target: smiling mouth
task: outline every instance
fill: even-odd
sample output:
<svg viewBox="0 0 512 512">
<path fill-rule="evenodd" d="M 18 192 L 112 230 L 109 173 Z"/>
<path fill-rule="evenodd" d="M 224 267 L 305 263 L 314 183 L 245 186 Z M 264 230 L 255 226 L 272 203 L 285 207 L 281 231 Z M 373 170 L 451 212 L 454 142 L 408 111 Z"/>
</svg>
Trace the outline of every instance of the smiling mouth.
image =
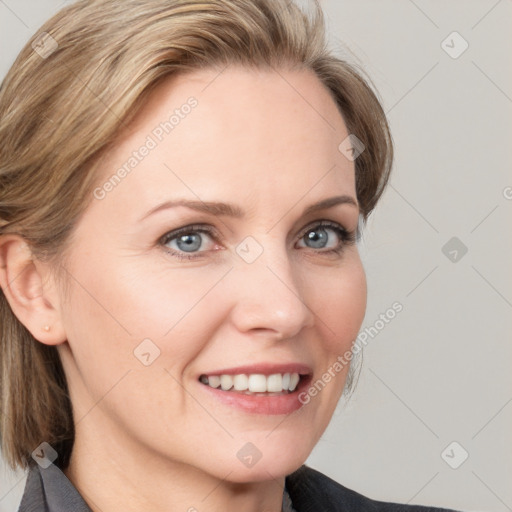
<svg viewBox="0 0 512 512">
<path fill-rule="evenodd" d="M 278 373 L 269 375 L 259 374 L 244 374 L 230 375 L 226 374 L 218 375 L 201 375 L 199 381 L 203 384 L 213 388 L 228 392 L 250 395 L 273 396 L 277 396 L 289 394 L 295 392 L 300 382 L 309 377 L 307 375 L 294 372 L 292 373 Z"/>
</svg>

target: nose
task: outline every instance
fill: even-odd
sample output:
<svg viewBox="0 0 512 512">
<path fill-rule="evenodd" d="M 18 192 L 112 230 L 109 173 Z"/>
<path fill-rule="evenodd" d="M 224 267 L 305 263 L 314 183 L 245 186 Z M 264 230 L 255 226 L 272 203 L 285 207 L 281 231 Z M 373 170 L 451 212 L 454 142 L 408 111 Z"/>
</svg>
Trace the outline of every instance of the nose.
<svg viewBox="0 0 512 512">
<path fill-rule="evenodd" d="M 231 279 L 236 279 L 236 303 L 232 311 L 232 320 L 239 331 L 244 333 L 257 332 L 279 340 L 291 338 L 299 333 L 302 329 L 313 326 L 315 321 L 315 314 L 312 307 L 308 304 L 305 296 L 304 279 L 298 279 L 297 273 L 298 269 L 293 269 L 288 257 L 279 254 L 279 258 L 272 256 L 269 250 L 265 250 L 257 260 L 249 264 L 241 260 L 232 273 Z"/>
</svg>

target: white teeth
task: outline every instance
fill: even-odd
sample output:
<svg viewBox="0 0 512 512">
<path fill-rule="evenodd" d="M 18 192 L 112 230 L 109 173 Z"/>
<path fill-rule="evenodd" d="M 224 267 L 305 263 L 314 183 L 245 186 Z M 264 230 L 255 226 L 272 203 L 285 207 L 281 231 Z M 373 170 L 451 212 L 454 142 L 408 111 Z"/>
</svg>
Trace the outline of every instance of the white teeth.
<svg viewBox="0 0 512 512">
<path fill-rule="evenodd" d="M 248 379 L 247 375 L 243 374 L 239 374 L 241 375 L 235 375 L 233 381 L 234 379 L 234 389 L 238 391 L 243 391 L 247 390 L 249 386 L 248 383 Z"/>
<path fill-rule="evenodd" d="M 262 374 L 251 374 L 249 377 L 249 391 L 254 392 L 267 392 L 267 378 Z"/>
<path fill-rule="evenodd" d="M 233 386 L 233 379 L 231 375 L 221 375 L 220 378 L 221 389 L 226 391 L 232 388 Z"/>
<path fill-rule="evenodd" d="M 208 383 L 211 387 L 217 388 L 220 386 L 221 382 L 221 380 L 219 376 L 210 376 L 212 377 L 207 377 Z"/>
<path fill-rule="evenodd" d="M 274 375 L 270 375 L 267 379 L 267 390 L 270 392 L 278 392 L 282 391 L 282 375 L 280 374 L 272 374 Z"/>
<path fill-rule="evenodd" d="M 291 391 L 293 391 L 296 387 L 299 381 L 299 374 L 297 373 L 292 373 L 290 377 L 290 381 L 288 389 Z"/>
<path fill-rule="evenodd" d="M 227 374 L 210 376 L 202 376 L 200 380 L 211 387 L 216 388 L 220 386 L 222 390 L 227 391 L 231 390 L 236 391 L 246 391 L 253 393 L 269 392 L 270 393 L 286 391 L 294 391 L 299 383 L 300 377 L 298 373 L 290 373 L 280 374 L 278 373 L 267 376 L 262 374 L 254 374 L 248 375 L 244 374 L 232 375 Z"/>
</svg>

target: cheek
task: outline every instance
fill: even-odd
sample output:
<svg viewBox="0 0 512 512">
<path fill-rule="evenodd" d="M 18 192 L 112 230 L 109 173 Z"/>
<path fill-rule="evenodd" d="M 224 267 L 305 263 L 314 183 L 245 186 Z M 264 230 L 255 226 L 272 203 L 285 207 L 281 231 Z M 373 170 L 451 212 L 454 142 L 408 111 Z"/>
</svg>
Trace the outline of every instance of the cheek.
<svg viewBox="0 0 512 512">
<path fill-rule="evenodd" d="M 73 401 L 78 418 L 84 417 L 93 407 L 97 414 L 104 409 L 127 422 L 133 422 L 130 411 L 135 410 L 159 417 L 171 401 L 173 414 L 185 414 L 183 391 L 174 377 L 179 380 L 183 370 L 203 348 L 213 318 L 218 315 L 212 300 L 205 300 L 209 291 L 224 273 L 219 270 L 163 270 L 159 267 L 126 263 L 120 257 L 115 262 L 104 256 L 103 260 L 76 261 L 70 270 L 72 274 L 69 300 L 65 305 L 65 325 L 71 352 L 63 350 L 67 376 L 73 383 Z M 147 404 L 146 390 L 151 390 L 151 405 Z M 131 403 L 128 412 L 123 409 L 127 403 Z M 170 423 L 173 415 L 164 418 Z"/>
<path fill-rule="evenodd" d="M 201 349 L 200 342 L 204 337 L 205 326 L 220 315 L 221 304 L 218 300 L 214 303 L 207 297 L 226 272 L 223 268 L 206 267 L 184 268 L 169 268 L 169 264 L 139 263 L 121 257 L 111 258 L 106 257 L 76 261 L 72 269 L 72 294 L 66 306 L 67 331 L 69 340 L 77 354 L 82 353 L 86 360 L 93 358 L 109 358 L 121 367 L 137 369 L 140 364 L 133 352 L 143 340 L 150 339 L 161 351 L 157 366 L 178 367 L 185 364 Z"/>
<path fill-rule="evenodd" d="M 324 348 L 329 356 L 338 355 L 348 349 L 358 334 L 365 315 L 367 295 L 367 284 L 364 269 L 355 248 L 354 252 L 344 262 L 343 266 L 336 271 L 331 270 L 322 277 L 311 282 L 310 306 L 317 316 L 317 325 L 324 333 Z"/>
</svg>

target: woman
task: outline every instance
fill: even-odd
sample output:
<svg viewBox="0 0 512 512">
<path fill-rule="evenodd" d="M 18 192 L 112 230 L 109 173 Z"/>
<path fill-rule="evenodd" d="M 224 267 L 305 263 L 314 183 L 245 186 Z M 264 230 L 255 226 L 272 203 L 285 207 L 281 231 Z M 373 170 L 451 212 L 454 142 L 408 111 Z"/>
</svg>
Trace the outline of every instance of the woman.
<svg viewBox="0 0 512 512">
<path fill-rule="evenodd" d="M 392 160 L 392 143 L 386 119 L 374 93 L 355 69 L 326 52 L 321 9 L 311 20 L 287 0 L 77 1 L 46 23 L 23 50 L 4 81 L 0 94 L 1 186 L 0 218 L 2 451 L 10 466 L 30 469 L 20 511 L 219 510 L 269 511 L 290 510 L 441 510 L 378 502 L 348 489 L 303 464 L 327 426 L 339 399 L 352 385 L 351 348 L 361 326 L 366 306 L 366 279 L 356 245 L 360 228 L 375 206 L 387 182 Z"/>
</svg>

